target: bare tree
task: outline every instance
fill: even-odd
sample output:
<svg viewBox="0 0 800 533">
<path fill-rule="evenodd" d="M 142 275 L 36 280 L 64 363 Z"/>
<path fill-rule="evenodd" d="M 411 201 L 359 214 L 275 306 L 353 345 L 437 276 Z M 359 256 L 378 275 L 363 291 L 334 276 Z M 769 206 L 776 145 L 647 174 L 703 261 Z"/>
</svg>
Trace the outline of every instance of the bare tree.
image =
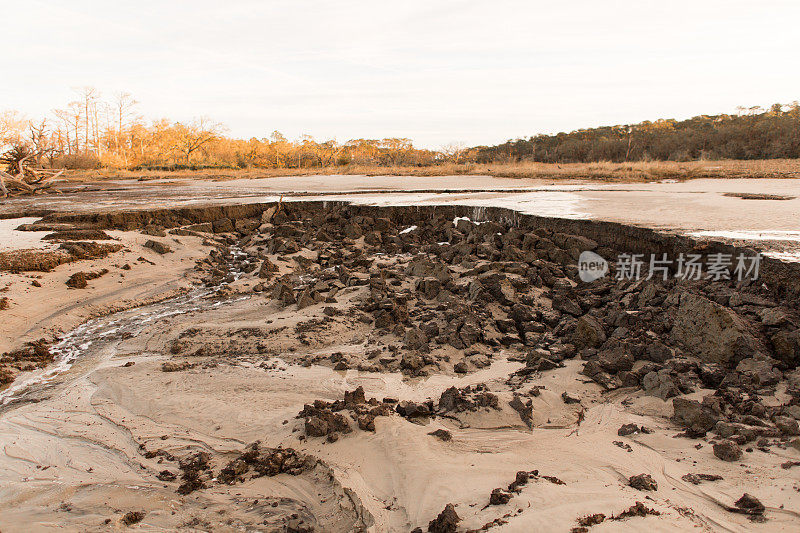
<svg viewBox="0 0 800 533">
<path fill-rule="evenodd" d="M 50 141 L 46 118 L 41 121 L 38 125 L 31 123 L 29 125 L 29 141 L 33 148 L 35 162 L 37 167 L 41 167 L 42 157 L 50 154 L 53 150 Z"/>
<path fill-rule="evenodd" d="M 101 95 L 94 87 L 86 86 L 78 89 L 79 97 L 78 103 L 83 109 L 84 143 L 84 152 L 88 152 L 90 139 L 94 138 L 96 143 L 97 139 L 95 135 L 90 135 L 90 130 L 95 134 L 97 130 L 97 103 Z M 95 152 L 99 149 L 95 144 Z M 80 151 L 80 146 L 77 150 Z"/>
<path fill-rule="evenodd" d="M 455 163 L 459 163 L 465 152 L 466 148 L 464 144 L 460 142 L 454 142 L 449 144 L 442 147 L 441 152 L 450 160 Z"/>
<path fill-rule="evenodd" d="M 122 148 L 122 144 L 121 140 L 125 138 L 125 132 L 132 122 L 138 121 L 141 117 L 136 112 L 135 108 L 138 103 L 129 92 L 121 92 L 116 95 L 115 103 L 115 116 L 116 122 L 115 143 L 118 154 L 122 155 L 126 167 L 128 163 L 128 150 Z"/>
</svg>

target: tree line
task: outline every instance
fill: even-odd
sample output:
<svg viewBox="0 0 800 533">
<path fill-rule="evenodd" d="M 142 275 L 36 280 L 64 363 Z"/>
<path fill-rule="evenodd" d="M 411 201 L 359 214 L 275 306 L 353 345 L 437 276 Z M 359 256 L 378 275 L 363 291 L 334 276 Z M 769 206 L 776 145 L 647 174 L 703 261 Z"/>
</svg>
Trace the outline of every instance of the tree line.
<svg viewBox="0 0 800 533">
<path fill-rule="evenodd" d="M 238 139 L 226 136 L 225 126 L 204 116 L 190 121 L 174 121 L 163 119 L 146 122 L 138 111 L 138 102 L 128 93 L 120 93 L 107 101 L 91 86 L 76 91 L 76 98 L 40 120 L 30 120 L 17 111 L 0 112 L 0 149 L 5 152 L 13 151 L 12 159 L 31 154 L 36 166 L 76 169 L 86 169 L 103 167 L 137 169 L 224 168 L 308 168 L 354 165 L 381 166 L 429 166 L 445 161 L 460 162 L 465 151 L 463 147 L 455 144 L 437 151 L 418 148 L 408 138 L 354 139 L 341 143 L 334 140 L 318 141 L 308 134 L 291 141 L 277 130 L 262 138 Z"/>
<path fill-rule="evenodd" d="M 510 163 L 526 161 L 553 163 L 590 162 L 604 161 L 619 162 L 656 160 L 671 161 L 688 161 L 692 160 L 800 158 L 800 104 L 796 101 L 787 105 L 777 103 L 766 109 L 757 106 L 748 108 L 739 107 L 736 114 L 702 115 L 685 120 L 665 119 L 634 124 L 599 127 L 552 135 L 538 135 L 525 139 L 510 140 L 499 145 L 476 147 L 475 158 L 478 163 Z"/>
<path fill-rule="evenodd" d="M 240 139 L 227 136 L 225 126 L 204 116 L 186 121 L 156 120 L 147 122 L 138 111 L 138 103 L 132 95 L 122 92 L 107 100 L 93 87 L 85 87 L 76 91 L 74 99 L 41 119 L 29 119 L 15 111 L 0 112 L 0 154 L 5 154 L 1 162 L 26 158 L 26 163 L 45 168 L 87 169 L 103 167 L 133 169 L 228 168 L 312 168 L 346 166 L 429 166 L 445 163 L 506 163 L 529 162 L 562 163 L 608 161 L 615 162 L 664 160 L 800 158 L 800 103 L 775 104 L 768 109 L 758 107 L 740 108 L 732 115 L 704 115 L 685 120 L 664 119 L 633 124 L 601 127 L 513 140 L 494 146 L 465 147 L 456 143 L 438 150 L 416 148 L 408 138 L 354 139 L 341 143 L 334 140 L 318 141 L 308 134 L 291 141 L 277 130 L 262 138 Z"/>
</svg>

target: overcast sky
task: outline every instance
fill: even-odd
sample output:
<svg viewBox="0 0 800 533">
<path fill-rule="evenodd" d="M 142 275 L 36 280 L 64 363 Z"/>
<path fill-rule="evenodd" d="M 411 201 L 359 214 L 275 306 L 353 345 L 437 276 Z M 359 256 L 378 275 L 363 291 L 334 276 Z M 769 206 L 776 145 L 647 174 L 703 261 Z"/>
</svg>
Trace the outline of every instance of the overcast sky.
<svg viewBox="0 0 800 533">
<path fill-rule="evenodd" d="M 735 112 L 736 105 L 763 105 L 800 99 L 799 36 L 800 0 L 538 1 L 463 0 L 277 1 L 45 1 L 4 2 L 6 16 L 0 36 L 3 51 L 0 84 L 0 109 L 19 109 L 33 119 L 73 99 L 76 87 L 92 85 L 109 98 L 119 91 L 130 91 L 140 102 L 140 112 L 148 119 L 164 117 L 184 121 L 203 114 L 226 124 L 234 137 L 264 137 L 276 129 L 293 138 L 306 133 L 320 139 L 410 137 L 417 145 L 436 148 L 448 143 L 487 144 L 530 135 L 665 117 L 685 118 L 704 113 Z"/>
</svg>

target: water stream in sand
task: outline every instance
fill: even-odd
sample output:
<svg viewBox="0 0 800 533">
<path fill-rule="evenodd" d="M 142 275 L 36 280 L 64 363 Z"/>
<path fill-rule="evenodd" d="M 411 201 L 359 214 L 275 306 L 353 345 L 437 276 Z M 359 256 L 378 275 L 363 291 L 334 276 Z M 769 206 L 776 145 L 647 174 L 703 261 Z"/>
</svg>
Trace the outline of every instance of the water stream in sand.
<svg viewBox="0 0 800 533">
<path fill-rule="evenodd" d="M 193 289 L 187 293 L 152 304 L 93 319 L 64 334 L 57 343 L 50 348 L 55 357 L 53 363 L 44 368 L 29 373 L 16 381 L 8 388 L 0 392 L 0 409 L 13 402 L 24 401 L 27 396 L 54 382 L 57 378 L 72 368 L 79 359 L 103 353 L 103 347 L 122 338 L 136 336 L 151 323 L 168 317 L 220 306 L 241 299 L 219 300 L 209 304 L 208 300 L 220 289 L 241 276 L 242 272 L 233 267 L 228 278 L 216 286 Z M 233 246 L 230 250 L 233 266 L 236 259 L 245 254 Z"/>
</svg>

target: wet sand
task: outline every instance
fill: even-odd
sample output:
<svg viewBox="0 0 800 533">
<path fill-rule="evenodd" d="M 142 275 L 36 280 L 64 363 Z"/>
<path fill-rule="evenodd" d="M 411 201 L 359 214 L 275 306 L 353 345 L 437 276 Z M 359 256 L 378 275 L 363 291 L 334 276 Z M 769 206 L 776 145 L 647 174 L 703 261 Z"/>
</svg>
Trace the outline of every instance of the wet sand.
<svg viewBox="0 0 800 533">
<path fill-rule="evenodd" d="M 111 209 L 138 209 L 226 203 L 233 201 L 248 203 L 273 201 L 283 195 L 287 201 L 293 198 L 343 198 L 374 205 L 451 204 L 510 207 L 531 214 L 612 221 L 684 233 L 704 230 L 725 231 L 753 230 L 768 231 L 800 231 L 800 179 L 701 179 L 688 181 L 638 184 L 611 184 L 574 180 L 543 180 L 498 178 L 487 176 L 400 177 L 386 176 L 300 176 L 294 177 L 216 181 L 194 180 L 108 181 L 67 186 L 65 194 L 12 199 L 0 204 L 0 216 L 32 210 L 79 211 Z M 728 195 L 748 193 L 769 194 L 791 198 L 786 200 L 750 200 Z"/>
<path fill-rule="evenodd" d="M 4 311 L 0 323 L 0 352 L 8 351 L 24 343 L 44 338 L 49 340 L 96 316 L 173 296 L 192 287 L 191 273 L 196 260 L 206 256 L 209 249 L 202 245 L 202 239 L 190 236 L 167 240 L 174 252 L 161 255 L 143 246 L 150 237 L 134 232 L 111 231 L 111 235 L 117 240 L 111 242 L 123 244 L 124 249 L 103 259 L 91 261 L 80 261 L 59 266 L 51 272 L 32 272 L 22 273 L 0 272 L 0 286 L 3 290 L 1 294 L 9 299 L 9 308 Z M 109 273 L 89 282 L 88 288 L 80 290 L 69 288 L 66 283 L 70 276 L 80 271 L 96 271 L 108 268 Z M 11 239 L 27 248 L 40 249 L 56 248 L 56 244 L 40 240 L 41 236 L 50 232 L 12 232 L 33 237 L 35 241 Z M 121 268 L 127 264 L 131 270 Z"/>
</svg>

